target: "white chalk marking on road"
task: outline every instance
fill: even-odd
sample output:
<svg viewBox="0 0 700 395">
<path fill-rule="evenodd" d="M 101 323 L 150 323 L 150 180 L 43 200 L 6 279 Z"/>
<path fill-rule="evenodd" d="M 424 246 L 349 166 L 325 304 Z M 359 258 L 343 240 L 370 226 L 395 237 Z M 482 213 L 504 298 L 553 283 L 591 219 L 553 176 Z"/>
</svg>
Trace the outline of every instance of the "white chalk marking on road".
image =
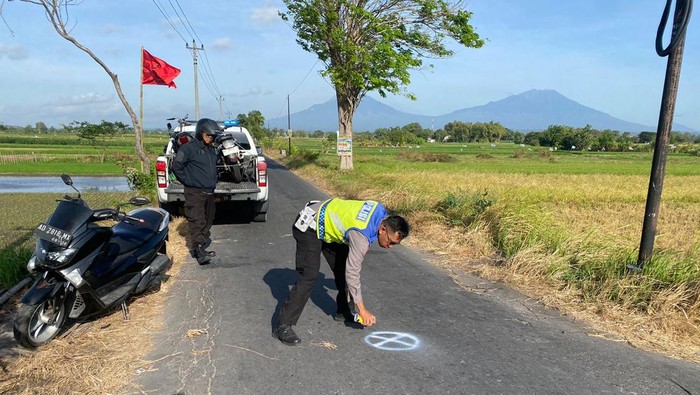
<svg viewBox="0 0 700 395">
<path fill-rule="evenodd" d="M 416 348 L 420 345 L 420 341 L 416 336 L 406 333 L 381 331 L 383 332 L 374 332 L 366 336 L 364 340 L 368 345 L 384 351 L 409 351 Z"/>
</svg>

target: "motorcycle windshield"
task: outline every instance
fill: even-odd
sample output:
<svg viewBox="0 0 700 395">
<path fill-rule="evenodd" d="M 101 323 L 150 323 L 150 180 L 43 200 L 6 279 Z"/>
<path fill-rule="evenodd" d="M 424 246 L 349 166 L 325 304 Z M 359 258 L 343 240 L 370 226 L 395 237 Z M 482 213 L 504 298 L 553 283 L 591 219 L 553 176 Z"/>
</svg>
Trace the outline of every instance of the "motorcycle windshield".
<svg viewBox="0 0 700 395">
<path fill-rule="evenodd" d="M 71 234 L 75 232 L 82 225 L 91 218 L 94 211 L 82 205 L 67 201 L 61 201 L 52 215 L 47 222 L 47 224 Z"/>
</svg>

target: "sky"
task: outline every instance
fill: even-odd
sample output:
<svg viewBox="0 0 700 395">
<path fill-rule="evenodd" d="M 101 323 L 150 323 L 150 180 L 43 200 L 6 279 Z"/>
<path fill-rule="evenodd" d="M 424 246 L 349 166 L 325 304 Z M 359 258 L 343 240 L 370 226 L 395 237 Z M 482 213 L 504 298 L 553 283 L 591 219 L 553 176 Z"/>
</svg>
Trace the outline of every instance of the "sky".
<svg viewBox="0 0 700 395">
<path fill-rule="evenodd" d="M 498 100 L 533 89 L 553 89 L 579 103 L 624 120 L 653 127 L 657 126 L 668 59 L 655 53 L 655 39 L 665 0 L 469 0 L 465 7 L 473 13 L 472 24 L 486 43 L 481 49 L 466 48 L 448 41 L 455 54 L 448 59 L 425 59 L 429 69 L 413 71 L 408 91 L 418 96 L 416 101 L 398 95 L 381 98 L 375 92 L 368 95 L 398 110 L 415 114 L 436 116 Z M 318 74 L 325 65 L 296 43 L 296 32 L 277 15 L 285 7 L 281 0 L 85 0 L 70 8 L 70 33 L 77 41 L 94 52 L 117 77 L 126 98 L 138 116 L 140 105 L 140 47 L 182 70 L 175 87 L 143 85 L 143 112 L 145 128 L 163 128 L 169 117 L 195 117 L 195 85 L 192 42 L 205 49 L 198 52 L 198 91 L 200 116 L 219 119 L 259 110 L 266 119 L 286 117 L 288 104 L 292 114 L 335 97 L 332 85 Z M 0 26 L 0 124 L 22 126 L 40 123 L 56 127 L 75 121 L 131 123 L 107 72 L 88 55 L 58 35 L 37 5 L 4 0 Z M 700 131 L 700 23 L 696 10 L 688 27 L 674 121 Z"/>
</svg>

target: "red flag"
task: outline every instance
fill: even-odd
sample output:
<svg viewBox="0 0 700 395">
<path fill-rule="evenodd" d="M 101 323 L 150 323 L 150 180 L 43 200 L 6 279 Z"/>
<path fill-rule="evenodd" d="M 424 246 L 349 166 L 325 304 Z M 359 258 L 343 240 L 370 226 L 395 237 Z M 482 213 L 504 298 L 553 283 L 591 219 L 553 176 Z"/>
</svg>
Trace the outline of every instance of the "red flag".
<svg viewBox="0 0 700 395">
<path fill-rule="evenodd" d="M 174 67 L 162 60 L 152 55 L 144 49 L 142 49 L 143 64 L 142 65 L 142 84 L 162 85 L 166 85 L 170 87 L 176 88 L 176 84 L 172 81 L 181 73 L 180 69 Z"/>
</svg>

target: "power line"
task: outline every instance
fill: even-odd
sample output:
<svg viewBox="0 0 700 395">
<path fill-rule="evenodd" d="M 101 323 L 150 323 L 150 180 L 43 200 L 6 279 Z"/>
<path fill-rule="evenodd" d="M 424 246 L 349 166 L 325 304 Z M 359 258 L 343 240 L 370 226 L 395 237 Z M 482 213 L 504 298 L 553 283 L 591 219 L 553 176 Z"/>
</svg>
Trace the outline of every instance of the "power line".
<svg viewBox="0 0 700 395">
<path fill-rule="evenodd" d="M 194 39 L 193 34 L 190 30 L 187 25 L 184 24 L 182 18 L 173 4 L 172 1 L 168 0 L 168 2 L 180 21 L 185 29 L 188 33 L 192 39 Z"/>
<path fill-rule="evenodd" d="M 302 80 L 297 86 L 289 95 L 291 95 L 295 93 L 297 89 L 301 86 L 311 72 L 316 66 L 320 60 L 318 59 L 317 59 L 313 66 L 312 66 Z"/>
<path fill-rule="evenodd" d="M 206 87 L 215 98 L 221 97 L 221 95 L 213 75 L 207 53 L 205 50 L 203 60 L 204 70 L 200 74 Z M 193 40 L 196 38 L 201 44 L 202 42 L 181 6 L 178 0 L 174 0 L 177 5 L 177 9 L 175 7 L 172 0 L 168 0 L 171 7 L 180 20 L 182 24 L 191 36 Z"/>
<path fill-rule="evenodd" d="M 172 0 L 167 1 L 175 16 L 171 18 L 162 0 L 152 0 L 154 4 L 176 33 L 184 40 L 187 48 L 188 41 L 173 22 L 173 20 L 177 20 L 182 25 L 190 37 L 192 42 L 195 42 L 195 38 L 199 41 L 203 49 L 204 45 L 179 2 L 180 1 L 176 0 L 174 4 Z M 203 57 L 199 59 L 204 67 L 197 71 L 203 82 L 212 97 L 217 98 L 222 96 L 219 89 L 213 74 L 209 60 L 206 51 Z"/>
<path fill-rule="evenodd" d="M 184 12 L 181 7 L 178 0 L 175 0 L 187 23 L 187 25 L 189 25 L 194 35 L 200 42 L 201 44 L 202 40 L 199 37 L 189 21 L 189 20 Z"/>
<path fill-rule="evenodd" d="M 183 41 L 188 42 L 185 38 L 175 26 L 165 12 L 163 7 L 162 6 L 159 2 L 159 0 L 152 0 L 153 3 L 173 29 L 182 39 Z"/>
<path fill-rule="evenodd" d="M 293 91 L 287 95 L 290 96 L 295 93 L 298 88 L 304 83 L 306 79 L 309 75 L 314 69 L 320 60 L 321 59 L 317 59 L 313 66 L 312 66 L 297 86 L 296 86 Z M 284 109 L 284 107 L 288 105 L 288 97 L 285 99 L 281 109 L 279 112 L 277 117 L 279 118 L 282 113 L 283 113 Z"/>
</svg>

